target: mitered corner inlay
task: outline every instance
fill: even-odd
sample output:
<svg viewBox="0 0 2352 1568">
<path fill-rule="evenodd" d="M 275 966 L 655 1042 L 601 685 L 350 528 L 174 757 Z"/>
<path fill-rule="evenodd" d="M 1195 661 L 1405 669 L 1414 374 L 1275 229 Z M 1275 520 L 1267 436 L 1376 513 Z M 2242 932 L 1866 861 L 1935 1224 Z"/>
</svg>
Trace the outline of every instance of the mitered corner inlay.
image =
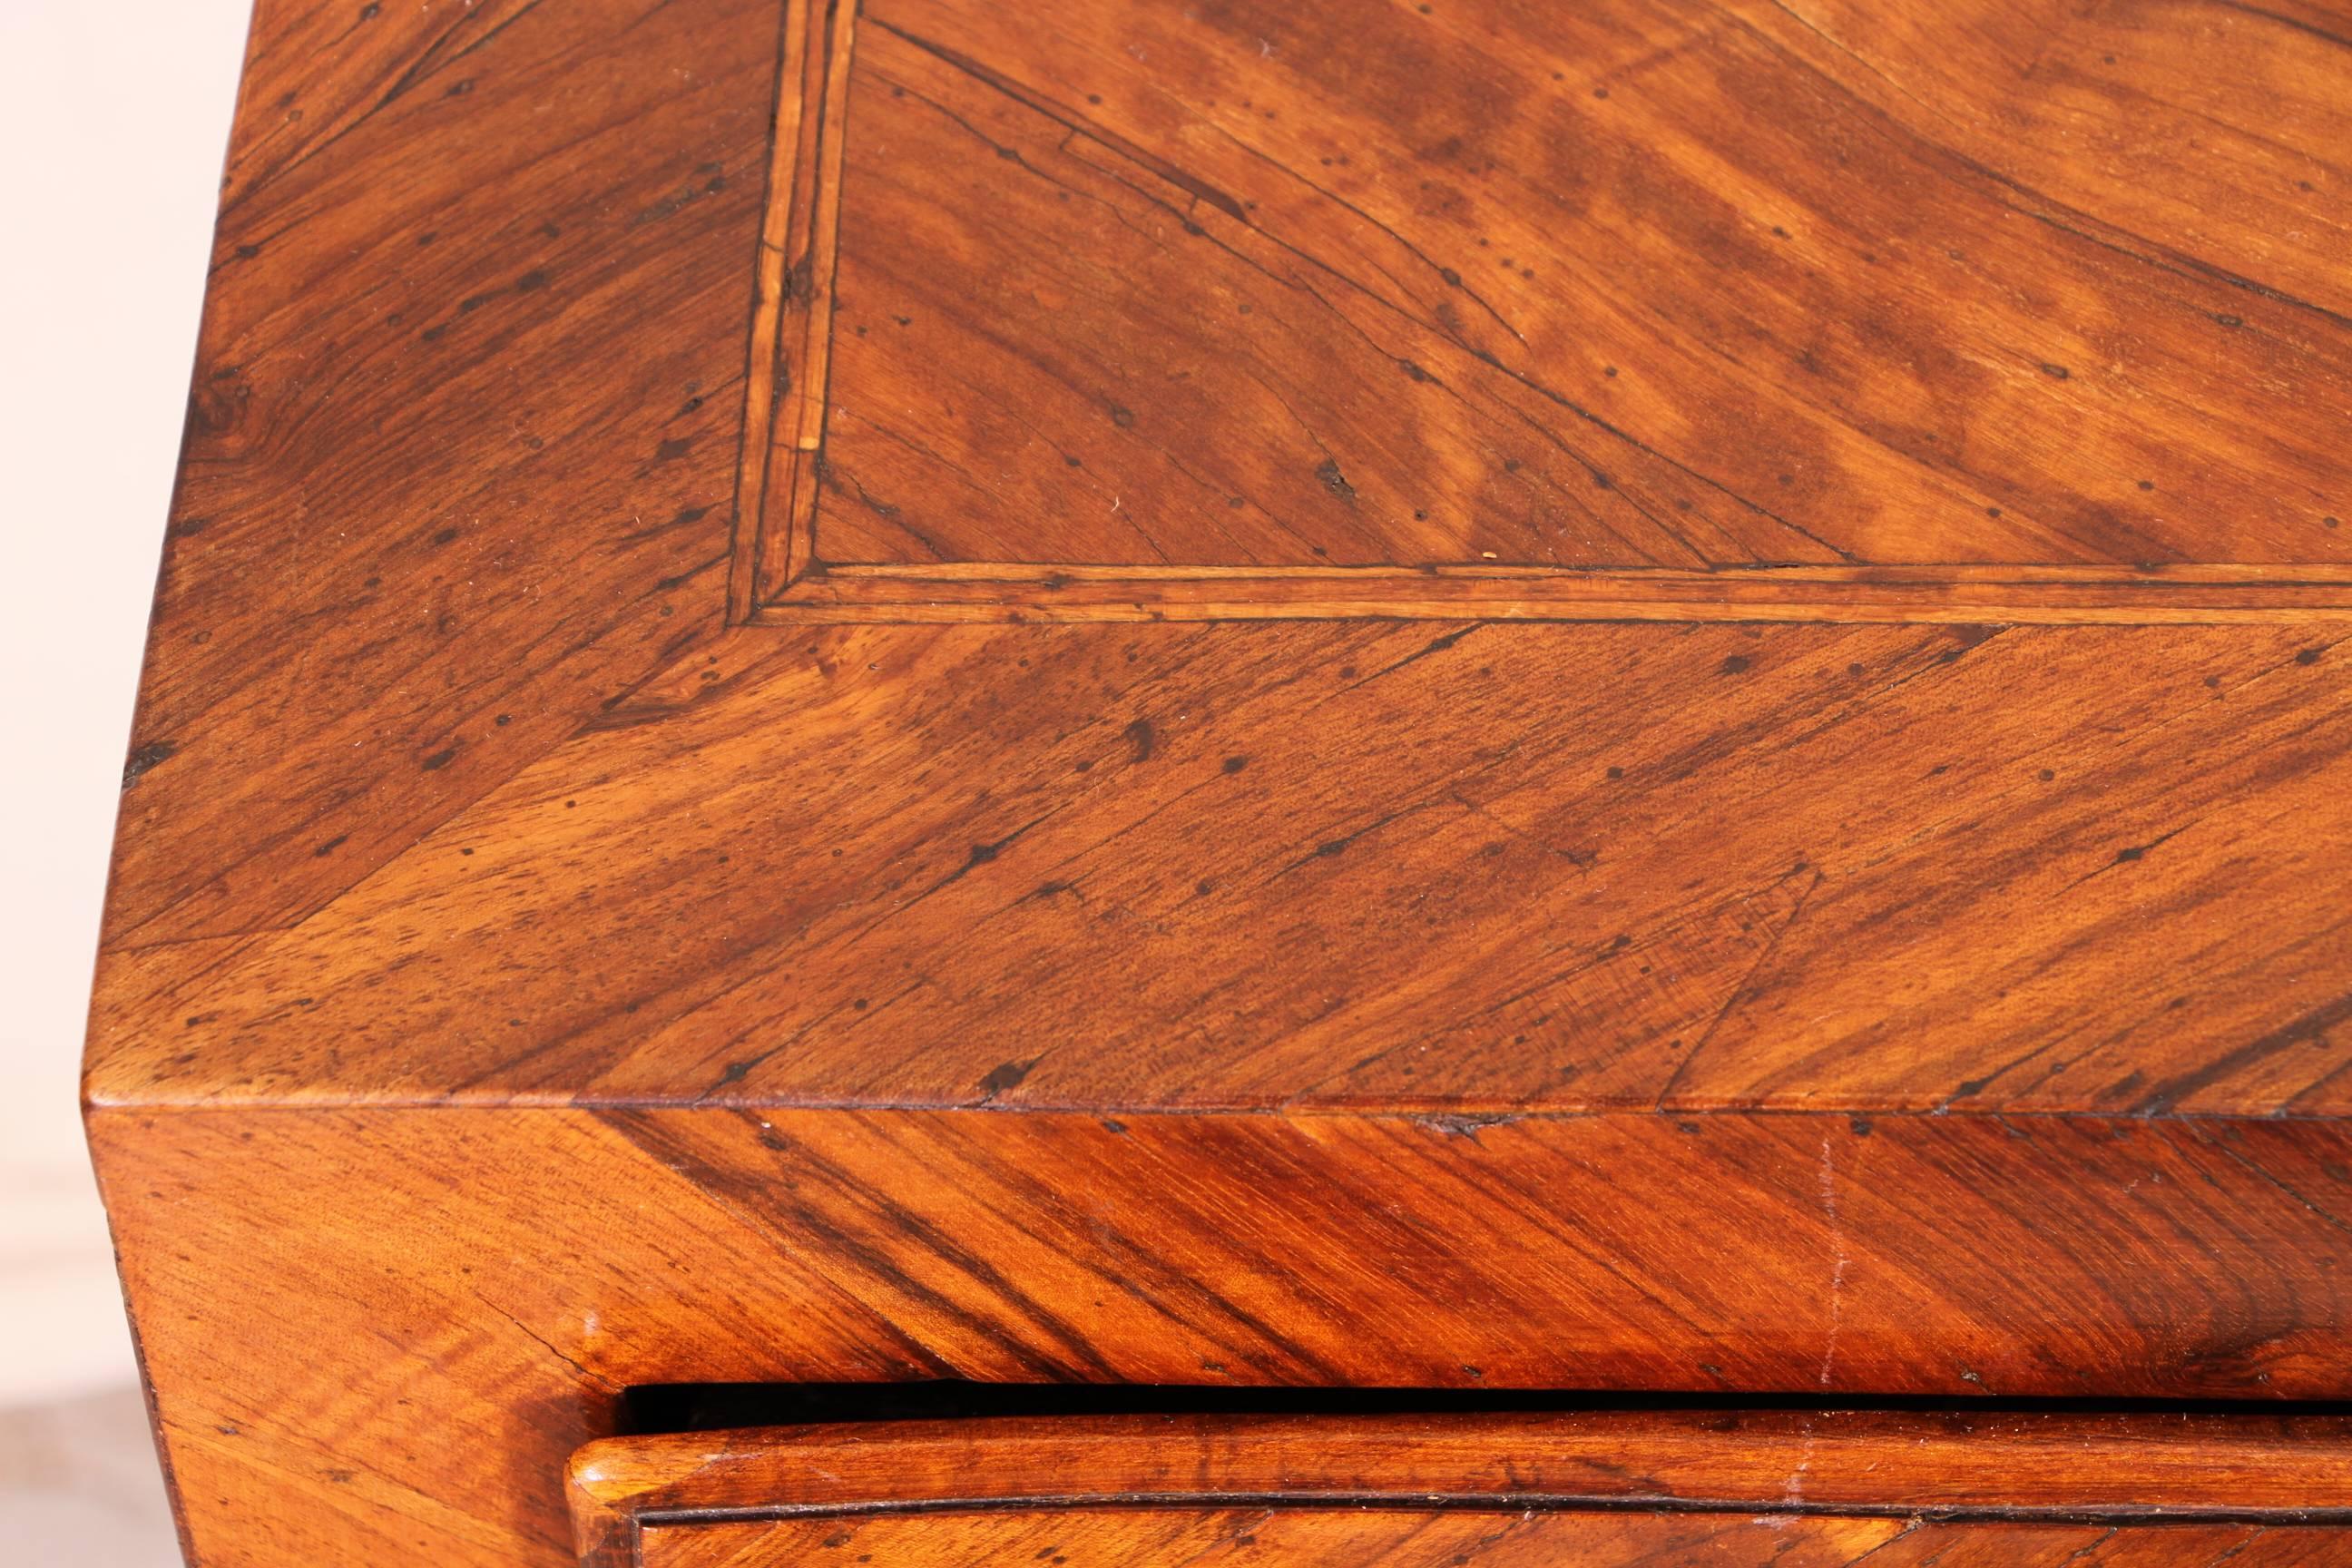
<svg viewBox="0 0 2352 1568">
<path fill-rule="evenodd" d="M 839 195 L 856 0 L 785 0 L 784 31 L 746 379 L 745 416 L 738 480 L 735 552 L 730 577 L 730 618 L 740 621 L 805 571 L 814 557 L 814 526 L 822 459 L 835 258 L 838 242 Z"/>
</svg>

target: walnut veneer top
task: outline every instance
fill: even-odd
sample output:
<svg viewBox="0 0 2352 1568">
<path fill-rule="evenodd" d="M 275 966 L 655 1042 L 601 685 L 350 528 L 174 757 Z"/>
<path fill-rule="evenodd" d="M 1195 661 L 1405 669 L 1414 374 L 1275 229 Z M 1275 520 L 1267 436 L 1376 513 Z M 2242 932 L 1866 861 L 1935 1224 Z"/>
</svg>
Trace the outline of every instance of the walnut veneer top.
<svg viewBox="0 0 2352 1568">
<path fill-rule="evenodd" d="M 2328 5 L 1792 4 L 909 0 L 337 5 L 263 0 L 230 162 L 190 424 L 124 802 L 89 1067 L 102 1105 L 467 1101 L 1503 1113 L 1740 1109 L 2329 1117 L 2352 1110 L 2352 529 L 2351 18 Z"/>
</svg>

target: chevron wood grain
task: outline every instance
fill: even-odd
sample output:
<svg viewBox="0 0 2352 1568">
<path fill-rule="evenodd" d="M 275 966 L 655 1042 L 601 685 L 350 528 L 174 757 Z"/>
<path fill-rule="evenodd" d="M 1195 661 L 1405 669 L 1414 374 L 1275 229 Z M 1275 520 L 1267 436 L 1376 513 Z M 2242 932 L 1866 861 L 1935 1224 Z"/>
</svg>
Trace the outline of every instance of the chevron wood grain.
<svg viewBox="0 0 2352 1568">
<path fill-rule="evenodd" d="M 834 214 L 811 283 L 835 346 L 799 368 L 825 385 L 822 472 L 771 517 L 756 599 L 771 619 L 1501 614 L 1570 618 L 1771 616 L 1891 618 L 1973 605 L 2003 620 L 2128 620 L 2344 613 L 2341 311 L 2340 36 L 2306 17 L 2221 7 L 2147 6 L 2093 14 L 1982 0 L 1937 23 L 1887 24 L 1857 6 L 1627 3 L 1561 15 L 1492 0 L 1278 7 L 1059 1 L 1016 14 L 946 0 L 873 0 L 855 35 L 839 26 L 825 109 L 839 126 L 795 196 Z M 1449 593 L 1424 599 L 1413 573 L 1447 572 Z"/>
<path fill-rule="evenodd" d="M 2278 1521 L 2352 1386 L 2352 300 L 2345 270 L 2352 18 L 2330 5 L 1406 0 L 258 0 L 123 806 L 87 1058 L 89 1122 L 191 1562 L 211 1568 L 399 1561 L 533 1568 L 574 1560 L 563 1477 L 573 1450 L 619 1436 L 656 1385 L 1083 1384 L 1455 1399 L 1457 1452 L 1506 1453 L 1508 1403 L 1616 1399 L 1650 1443 L 1686 1409 L 1756 1476 L 1831 1473 L 1830 1415 L 1978 1458 L 2062 1415 L 2089 1424 L 1984 1485 L 1974 1520 L 1909 1524 L 1928 1501 L 1757 1498 L 1767 1523 L 1622 1510 L 1496 1531 L 1493 1490 L 1370 1517 L 1195 1495 L 1178 1510 L 925 1515 L 906 1484 L 860 1482 L 855 1552 L 780 1511 L 642 1539 L 646 1562 L 982 1561 L 1078 1545 L 1091 1561 L 1365 1561 L 2337 1562 L 2340 1524 Z M 2162 1451 L 2210 1483 L 2100 1523 L 2001 1515 Z M 1015 1476 L 1012 1432 L 961 1426 L 969 1473 Z M 1315 1418 L 1290 1453 L 1341 1455 L 1355 1415 Z"/>
</svg>

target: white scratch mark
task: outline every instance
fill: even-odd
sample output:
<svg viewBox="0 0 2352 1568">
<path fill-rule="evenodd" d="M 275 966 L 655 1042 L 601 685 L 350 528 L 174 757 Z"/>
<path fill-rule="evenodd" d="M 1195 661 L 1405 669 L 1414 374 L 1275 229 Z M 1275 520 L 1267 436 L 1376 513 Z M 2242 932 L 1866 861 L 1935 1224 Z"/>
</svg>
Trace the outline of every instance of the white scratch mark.
<svg viewBox="0 0 2352 1568">
<path fill-rule="evenodd" d="M 1806 1479 L 1814 1457 L 1815 1438 L 1812 1415 L 1807 1415 L 1804 1422 L 1802 1447 L 1798 1464 L 1787 1479 L 1784 1488 L 1784 1502 L 1789 1505 L 1798 1505 L 1803 1502 Z M 1791 1515 L 1785 1513 L 1776 1516 L 1782 1521 L 1791 1519 Z"/>
<path fill-rule="evenodd" d="M 1829 1318 L 1817 1382 L 1825 1389 L 1832 1384 L 1843 1308 L 1843 1293 L 1850 1259 L 1838 1212 L 1834 1148 L 1831 1136 L 1825 1133 L 1822 1141 L 1819 1171 L 1819 1187 L 1822 1209 L 1832 1239 L 1832 1261 L 1829 1290 Z M 1790 1505 L 1801 1504 L 1817 1443 L 1811 1416 L 1806 1416 L 1799 1461 L 1784 1483 L 1784 1502 Z"/>
</svg>

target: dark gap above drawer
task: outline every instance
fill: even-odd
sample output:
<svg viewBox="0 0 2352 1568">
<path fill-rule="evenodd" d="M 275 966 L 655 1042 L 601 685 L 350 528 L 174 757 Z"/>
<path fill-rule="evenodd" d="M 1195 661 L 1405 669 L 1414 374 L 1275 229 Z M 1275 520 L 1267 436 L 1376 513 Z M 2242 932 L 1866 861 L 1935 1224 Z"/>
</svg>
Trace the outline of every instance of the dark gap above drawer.
<svg viewBox="0 0 2352 1568">
<path fill-rule="evenodd" d="M 1166 1415 L 1330 1416 L 1718 1410 L 1729 1413 L 1777 1411 L 1871 1411 L 1984 1419 L 2001 1415 L 2352 1415 L 2352 1401 L 2179 1401 L 2063 1399 L 1810 1398 L 1782 1395 L 1729 1396 L 1720 1394 L 1626 1394 L 1576 1391 L 1265 1387 L 1139 1384 L 1008 1384 L 944 1380 L 898 1384 L 674 1384 L 635 1386 L 625 1392 L 621 1431 L 636 1436 L 831 1423 Z"/>
</svg>

